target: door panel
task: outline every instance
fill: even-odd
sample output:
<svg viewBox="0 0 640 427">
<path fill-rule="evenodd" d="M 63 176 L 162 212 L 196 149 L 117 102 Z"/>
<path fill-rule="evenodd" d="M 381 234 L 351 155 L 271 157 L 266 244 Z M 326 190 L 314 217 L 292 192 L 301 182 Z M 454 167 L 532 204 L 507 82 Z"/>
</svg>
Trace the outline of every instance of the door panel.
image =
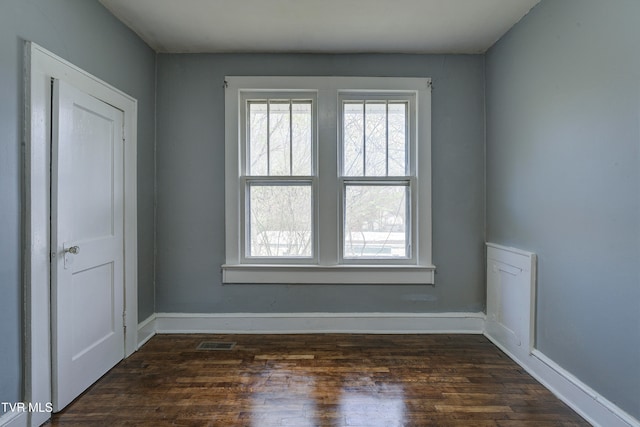
<svg viewBox="0 0 640 427">
<path fill-rule="evenodd" d="M 83 178 L 72 184 L 74 193 L 72 214 L 73 220 L 72 240 L 111 236 L 114 234 L 115 208 L 113 198 L 107 196 L 114 194 L 114 134 L 113 123 L 109 117 L 100 116 L 98 111 L 89 111 L 86 107 L 75 104 L 73 110 L 73 122 L 77 124 L 74 130 L 74 137 L 81 141 L 91 141 L 91 144 L 72 144 L 69 152 L 75 175 Z"/>
<path fill-rule="evenodd" d="M 71 290 L 73 301 L 72 305 L 76 311 L 74 315 L 80 318 L 91 319 L 91 328 L 86 327 L 82 324 L 73 323 L 72 328 L 72 360 L 77 359 L 86 352 L 113 335 L 117 325 L 117 321 L 112 310 L 114 295 L 112 286 L 113 280 L 113 263 L 109 263 L 72 274 Z"/>
<path fill-rule="evenodd" d="M 124 357 L 123 209 L 123 169 L 122 112 L 62 81 L 56 80 L 53 87 L 51 224 L 52 266 L 52 322 L 53 396 L 54 412 L 62 409 Z"/>
</svg>

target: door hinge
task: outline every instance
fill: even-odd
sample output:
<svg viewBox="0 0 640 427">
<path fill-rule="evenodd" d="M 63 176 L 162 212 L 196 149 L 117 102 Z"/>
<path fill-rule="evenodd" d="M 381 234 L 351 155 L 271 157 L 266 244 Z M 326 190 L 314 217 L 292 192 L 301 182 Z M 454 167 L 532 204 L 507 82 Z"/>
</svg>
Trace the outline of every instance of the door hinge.
<svg viewBox="0 0 640 427">
<path fill-rule="evenodd" d="M 124 330 L 126 334 L 126 327 L 127 329 L 126 322 L 126 311 L 123 311 L 122 317 Z"/>
</svg>

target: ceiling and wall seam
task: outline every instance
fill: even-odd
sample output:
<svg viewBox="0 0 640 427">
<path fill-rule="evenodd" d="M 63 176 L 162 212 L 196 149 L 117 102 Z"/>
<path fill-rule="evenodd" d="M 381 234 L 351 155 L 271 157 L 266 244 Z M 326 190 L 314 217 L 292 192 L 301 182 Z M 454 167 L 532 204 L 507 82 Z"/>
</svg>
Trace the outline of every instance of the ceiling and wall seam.
<svg viewBox="0 0 640 427">
<path fill-rule="evenodd" d="M 416 0 L 353 0 L 347 3 L 340 0 L 326 0 L 322 2 L 291 2 L 287 0 L 247 0 L 240 2 L 185 0 L 178 2 L 171 0 L 100 0 L 100 2 L 158 53 L 406 53 L 429 54 L 483 54 L 541 0 Z"/>
</svg>

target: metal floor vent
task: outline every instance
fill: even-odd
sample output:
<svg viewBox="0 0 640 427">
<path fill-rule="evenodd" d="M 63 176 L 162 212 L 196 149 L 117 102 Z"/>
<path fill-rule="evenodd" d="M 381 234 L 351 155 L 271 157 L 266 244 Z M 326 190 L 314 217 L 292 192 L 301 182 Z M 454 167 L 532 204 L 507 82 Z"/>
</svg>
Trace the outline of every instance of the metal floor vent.
<svg viewBox="0 0 640 427">
<path fill-rule="evenodd" d="M 229 350 L 233 349 L 236 343 L 234 342 L 221 342 L 207 341 L 203 341 L 198 345 L 197 350 Z"/>
</svg>

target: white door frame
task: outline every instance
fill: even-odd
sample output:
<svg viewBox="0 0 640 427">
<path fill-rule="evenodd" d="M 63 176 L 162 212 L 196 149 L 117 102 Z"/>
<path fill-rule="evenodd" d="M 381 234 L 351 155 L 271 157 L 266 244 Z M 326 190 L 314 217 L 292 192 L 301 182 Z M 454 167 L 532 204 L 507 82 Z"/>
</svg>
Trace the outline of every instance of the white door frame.
<svg viewBox="0 0 640 427">
<path fill-rule="evenodd" d="M 24 265 L 24 402 L 44 405 L 51 401 L 51 366 L 50 247 L 50 180 L 51 78 L 63 80 L 124 112 L 124 249 L 125 357 L 137 350 L 137 180 L 136 169 L 137 101 L 133 98 L 32 42 L 25 42 L 25 109 L 24 122 L 25 168 L 24 245 L 23 249 Z M 51 416 L 45 412 L 34 412 L 29 414 L 28 425 L 39 426 Z"/>
</svg>

